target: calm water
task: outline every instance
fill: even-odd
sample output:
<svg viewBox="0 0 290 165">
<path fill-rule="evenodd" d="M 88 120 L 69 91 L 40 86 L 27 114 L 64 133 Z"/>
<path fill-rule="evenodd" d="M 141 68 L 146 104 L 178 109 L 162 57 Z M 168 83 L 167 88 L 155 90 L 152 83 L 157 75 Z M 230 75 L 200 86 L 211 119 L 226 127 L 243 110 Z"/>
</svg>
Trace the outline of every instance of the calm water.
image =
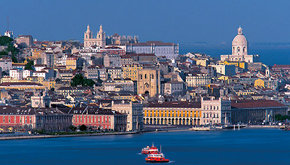
<svg viewBox="0 0 290 165">
<path fill-rule="evenodd" d="M 161 144 L 166 157 L 173 161 L 169 164 L 192 165 L 279 165 L 290 165 L 290 131 L 287 132 L 275 129 L 243 129 L 239 131 L 194 132 L 149 133 L 138 135 L 107 136 L 97 137 L 83 137 L 61 138 L 45 139 L 23 140 L 0 141 L 0 165 L 54 165 L 58 164 L 65 165 L 83 165 L 87 164 L 102 165 L 119 165 L 128 164 L 133 165 L 146 164 L 144 161 L 145 156 L 138 154 L 143 146 L 149 145 L 153 142 L 157 145 Z"/>
<path fill-rule="evenodd" d="M 260 56 L 260 62 L 262 62 L 267 65 L 273 66 L 275 64 L 289 65 L 290 63 L 290 48 L 270 47 L 272 48 L 259 47 L 255 47 L 257 48 L 249 49 L 249 54 L 259 54 Z M 231 54 L 231 47 L 227 48 L 218 48 L 198 47 L 193 47 L 189 48 L 187 45 L 187 47 L 181 46 L 180 53 L 181 54 L 185 54 L 189 52 L 198 52 L 207 54 L 218 59 L 220 59 L 220 55 L 225 54 Z"/>
</svg>

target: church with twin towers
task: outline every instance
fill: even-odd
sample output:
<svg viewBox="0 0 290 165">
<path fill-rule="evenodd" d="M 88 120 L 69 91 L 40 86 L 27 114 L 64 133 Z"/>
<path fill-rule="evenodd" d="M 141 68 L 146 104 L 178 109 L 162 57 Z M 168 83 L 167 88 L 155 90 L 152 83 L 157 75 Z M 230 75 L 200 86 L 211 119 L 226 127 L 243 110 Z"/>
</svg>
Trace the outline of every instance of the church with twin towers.
<svg viewBox="0 0 290 165">
<path fill-rule="evenodd" d="M 85 32 L 84 33 L 84 47 L 90 47 L 95 46 L 105 48 L 106 45 L 123 45 L 127 44 L 138 43 L 139 41 L 138 37 L 136 36 L 124 36 L 126 35 L 120 36 L 120 35 L 116 33 L 111 36 L 107 36 L 103 29 L 103 27 L 101 24 L 100 26 L 96 36 L 93 35 L 93 31 L 91 29 L 89 25 L 87 25 L 87 28 Z"/>
<path fill-rule="evenodd" d="M 95 38 L 93 35 L 93 32 L 91 30 L 89 25 L 87 25 L 87 29 L 85 33 L 84 34 L 84 47 L 98 46 L 99 47 L 105 47 L 106 43 L 106 35 L 104 31 L 103 30 L 102 26 L 101 24 L 98 32 Z"/>
</svg>

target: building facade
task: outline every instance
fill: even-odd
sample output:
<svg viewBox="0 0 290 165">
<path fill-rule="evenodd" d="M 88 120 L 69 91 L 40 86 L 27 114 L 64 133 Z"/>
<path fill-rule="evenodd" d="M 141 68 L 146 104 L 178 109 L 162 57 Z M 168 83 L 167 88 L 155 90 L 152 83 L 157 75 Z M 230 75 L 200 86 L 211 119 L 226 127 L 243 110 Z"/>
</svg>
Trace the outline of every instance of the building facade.
<svg viewBox="0 0 290 165">
<path fill-rule="evenodd" d="M 38 108 L 36 109 L 28 107 L 16 107 L 4 106 L 0 106 L 0 131 L 8 132 L 17 131 L 40 130 L 49 131 L 47 132 L 67 131 L 72 124 L 72 115 L 66 114 L 59 110 L 51 108 Z"/>
<path fill-rule="evenodd" d="M 73 115 L 72 122 L 74 126 L 78 127 L 82 125 L 86 125 L 89 129 L 94 130 L 107 130 L 122 131 L 126 131 L 127 118 L 127 114 L 122 114 L 118 112 L 109 110 L 100 109 L 96 107 L 92 107 L 88 106 L 87 107 L 79 108 L 72 108 L 68 113 Z"/>
<path fill-rule="evenodd" d="M 127 126 L 126 131 L 139 131 L 143 130 L 143 105 L 140 103 L 127 100 L 115 100 L 113 101 L 112 102 L 112 110 L 117 111 L 117 112 L 127 114 Z"/>
<path fill-rule="evenodd" d="M 160 94 L 161 89 L 159 88 L 161 87 L 160 82 L 160 72 L 158 69 L 152 68 L 144 68 L 138 72 L 137 89 L 138 90 L 137 93 L 140 94 L 145 94 L 151 97 L 158 96 L 156 95 Z"/>
<path fill-rule="evenodd" d="M 201 117 L 200 102 L 165 102 L 161 103 L 155 102 L 151 102 L 153 103 L 149 103 L 149 105 L 144 107 L 143 109 L 144 117 L 144 124 L 151 125 L 200 125 L 201 123 Z"/>
<path fill-rule="evenodd" d="M 186 76 L 186 82 L 188 87 L 196 87 L 205 86 L 211 83 L 211 76 L 210 76 L 207 74 L 195 74 L 197 75 L 188 74 L 190 75 Z"/>
<path fill-rule="evenodd" d="M 179 45 L 174 43 L 165 43 L 158 41 L 147 41 L 149 42 L 141 43 L 137 43 L 127 44 L 126 47 L 126 51 L 129 52 L 133 52 L 139 54 L 143 53 L 148 54 L 152 53 L 159 57 L 162 56 L 164 56 L 169 59 L 174 59 L 178 56 L 179 52 Z"/>
<path fill-rule="evenodd" d="M 90 26 L 88 24 L 86 32 L 84 34 L 84 47 L 89 47 L 93 46 L 104 47 L 106 46 L 106 35 L 104 31 L 103 30 L 102 25 L 100 25 L 100 28 L 98 32 L 96 37 L 93 36 L 93 32 L 90 30 Z"/>
<path fill-rule="evenodd" d="M 232 107 L 232 123 L 235 124 L 239 124 L 237 123 L 244 124 L 261 124 L 275 121 L 275 115 L 279 114 L 283 115 L 287 115 L 288 106 L 282 104 L 277 101 L 273 100 L 244 100 L 242 101 L 233 101 L 231 105 Z"/>
<path fill-rule="evenodd" d="M 210 98 L 202 98 L 201 102 L 176 101 L 168 102 L 164 102 L 160 103 L 156 102 L 149 103 L 148 105 L 143 108 L 144 118 L 144 123 L 150 125 L 182 125 L 193 126 L 206 125 L 227 124 L 231 124 L 231 106 L 230 101 L 226 100 Z"/>
</svg>

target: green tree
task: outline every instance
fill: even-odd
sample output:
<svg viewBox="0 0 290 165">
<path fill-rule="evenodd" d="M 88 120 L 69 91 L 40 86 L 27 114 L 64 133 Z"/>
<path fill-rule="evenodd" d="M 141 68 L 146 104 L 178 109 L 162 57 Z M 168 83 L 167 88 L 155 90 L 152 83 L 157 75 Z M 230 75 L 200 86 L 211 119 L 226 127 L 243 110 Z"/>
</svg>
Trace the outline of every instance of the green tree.
<svg viewBox="0 0 290 165">
<path fill-rule="evenodd" d="M 34 70 L 33 65 L 34 67 L 34 61 L 30 61 L 30 59 L 27 64 L 25 66 L 25 70 Z"/>
<path fill-rule="evenodd" d="M 17 60 L 16 56 L 19 52 L 19 48 L 18 50 L 15 46 L 14 48 L 13 41 L 13 39 L 9 37 L 5 36 L 1 36 L 0 39 L 0 45 L 3 46 L 7 46 L 6 50 L 5 50 L 1 52 L 0 51 L 0 55 L 8 55 L 10 51 L 11 55 L 12 61 L 16 63 L 17 62 L 19 61 Z"/>
<path fill-rule="evenodd" d="M 290 116 L 286 115 L 277 114 L 276 116 L 275 114 L 275 120 L 278 121 L 285 121 L 286 119 L 290 120 Z"/>
<path fill-rule="evenodd" d="M 80 86 L 78 85 L 85 87 L 92 87 L 95 83 L 93 80 L 87 79 L 81 74 L 77 74 L 71 81 L 71 86 Z"/>
<path fill-rule="evenodd" d="M 16 55 L 13 55 L 11 56 L 12 62 L 17 63 L 18 61 L 18 59 L 14 56 Z"/>
<path fill-rule="evenodd" d="M 86 131 L 87 130 L 87 126 L 86 125 L 82 125 L 79 127 L 80 131 Z"/>
<path fill-rule="evenodd" d="M 5 36 L 1 36 L 0 39 L 0 45 L 3 46 L 8 46 L 12 44 L 13 39 L 9 37 Z"/>
<path fill-rule="evenodd" d="M 68 128 L 72 131 L 76 131 L 77 127 L 76 127 L 72 125 Z"/>
</svg>

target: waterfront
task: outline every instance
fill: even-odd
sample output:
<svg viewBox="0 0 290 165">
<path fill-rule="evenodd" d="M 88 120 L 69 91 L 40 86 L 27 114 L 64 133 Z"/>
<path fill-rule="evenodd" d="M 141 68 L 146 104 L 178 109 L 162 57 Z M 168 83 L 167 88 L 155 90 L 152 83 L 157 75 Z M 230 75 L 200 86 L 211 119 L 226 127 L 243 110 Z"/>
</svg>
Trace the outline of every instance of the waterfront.
<svg viewBox="0 0 290 165">
<path fill-rule="evenodd" d="M 257 165 L 284 164 L 290 164 L 290 160 L 289 156 L 290 152 L 290 132 L 284 131 L 277 129 L 242 129 L 238 131 L 229 130 L 223 131 L 199 132 L 192 132 L 188 131 L 174 132 L 149 133 L 132 135 L 75 137 L 40 139 L 16 140 L 0 141 L 1 151 L 0 150 L 1 165 L 26 165 L 71 164 L 69 165 L 80 164 L 99 164 L 104 165 L 117 164 L 146 164 L 144 161 L 145 156 L 138 154 L 143 146 L 149 145 L 153 142 L 157 145 L 162 144 L 162 150 L 167 158 L 172 160 L 171 164 L 180 164 L 185 165 L 189 164 L 202 165 L 217 165 L 221 164 L 225 165 L 229 165 L 233 164 L 238 165 L 253 164 Z"/>
</svg>

